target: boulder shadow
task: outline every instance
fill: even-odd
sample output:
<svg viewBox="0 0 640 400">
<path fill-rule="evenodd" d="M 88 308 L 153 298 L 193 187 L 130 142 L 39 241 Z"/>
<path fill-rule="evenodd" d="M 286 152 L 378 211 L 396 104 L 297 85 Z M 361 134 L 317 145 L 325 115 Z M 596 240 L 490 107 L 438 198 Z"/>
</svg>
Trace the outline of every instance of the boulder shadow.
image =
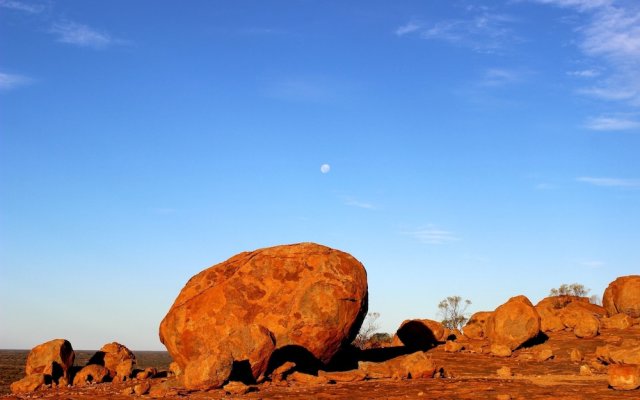
<svg viewBox="0 0 640 400">
<path fill-rule="evenodd" d="M 410 321 L 403 325 L 397 332 L 398 337 L 406 347 L 414 351 L 420 350 L 422 351 L 426 351 L 436 346 L 438 342 L 431 330 L 420 321 Z"/>
<path fill-rule="evenodd" d="M 306 374 L 317 375 L 318 371 L 323 368 L 323 364 L 309 351 L 302 346 L 294 345 L 288 345 L 274 351 L 269 360 L 265 376 L 269 376 L 276 368 L 287 362 L 294 362 L 296 365 L 295 370 Z"/>
<path fill-rule="evenodd" d="M 522 344 L 519 348 L 530 348 L 544 343 L 548 341 L 549 340 L 549 336 L 545 333 L 541 331 L 536 336 L 528 340 Z"/>
</svg>

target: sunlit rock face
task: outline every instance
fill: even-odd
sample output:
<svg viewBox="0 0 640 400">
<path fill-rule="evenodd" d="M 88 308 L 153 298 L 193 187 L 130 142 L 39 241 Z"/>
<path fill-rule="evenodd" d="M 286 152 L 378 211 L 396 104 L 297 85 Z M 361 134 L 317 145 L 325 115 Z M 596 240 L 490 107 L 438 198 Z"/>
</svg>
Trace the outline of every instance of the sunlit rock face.
<svg viewBox="0 0 640 400">
<path fill-rule="evenodd" d="M 271 359 L 285 360 L 289 353 L 327 363 L 343 345 L 352 342 L 367 312 L 367 276 L 363 265 L 347 253 L 312 243 L 302 243 L 261 249 L 239 254 L 192 277 L 182 290 L 160 325 L 160 339 L 183 371 L 182 378 L 186 387 L 197 389 L 219 387 L 234 373 L 249 372 L 257 380 L 267 371 Z"/>
<path fill-rule="evenodd" d="M 610 317 L 620 312 L 626 314 L 633 318 L 640 318 L 640 275 L 631 275 L 618 278 L 609 284 L 603 295 L 603 305 Z"/>
</svg>

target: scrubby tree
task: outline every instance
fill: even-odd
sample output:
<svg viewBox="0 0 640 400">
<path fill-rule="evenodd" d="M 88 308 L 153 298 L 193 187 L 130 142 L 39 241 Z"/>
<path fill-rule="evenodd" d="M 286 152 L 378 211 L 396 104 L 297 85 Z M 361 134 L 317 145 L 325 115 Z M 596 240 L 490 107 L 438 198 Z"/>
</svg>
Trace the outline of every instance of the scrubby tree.
<svg viewBox="0 0 640 400">
<path fill-rule="evenodd" d="M 471 301 L 467 299 L 463 300 L 461 296 L 449 296 L 441 301 L 438 305 L 439 313 L 442 318 L 442 323 L 446 328 L 453 329 L 460 329 L 464 326 L 468 319 L 466 312 L 467 309 L 471 303 Z"/>
<path fill-rule="evenodd" d="M 576 283 L 571 284 L 562 284 L 560 287 L 551 289 L 550 296 L 555 296 L 568 295 L 582 297 L 586 297 L 590 290 L 583 285 Z"/>
<path fill-rule="evenodd" d="M 364 321 L 358 334 L 353 342 L 354 346 L 360 349 L 364 349 L 368 341 L 369 341 L 379 328 L 377 321 L 380 316 L 379 312 L 372 312 L 368 313 Z"/>
</svg>

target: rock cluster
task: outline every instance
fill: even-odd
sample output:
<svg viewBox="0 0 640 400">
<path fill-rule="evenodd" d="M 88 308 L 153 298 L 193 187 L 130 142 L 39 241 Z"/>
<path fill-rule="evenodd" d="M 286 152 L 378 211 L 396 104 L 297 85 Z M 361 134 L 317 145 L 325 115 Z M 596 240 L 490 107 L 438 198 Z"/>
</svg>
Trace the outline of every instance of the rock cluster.
<svg viewBox="0 0 640 400">
<path fill-rule="evenodd" d="M 25 370 L 26 376 L 22 379 L 13 383 L 10 388 L 13 394 L 17 394 L 33 392 L 48 387 L 83 386 L 112 381 L 124 381 L 130 379 L 134 373 L 144 372 L 135 369 L 135 356 L 127 347 L 115 342 L 104 345 L 100 350 L 93 355 L 84 367 L 74 367 L 75 353 L 69 341 L 62 339 L 56 339 L 41 344 L 33 348 L 28 355 Z M 154 369 L 147 371 L 145 375 L 138 378 L 147 379 L 153 377 Z"/>
</svg>

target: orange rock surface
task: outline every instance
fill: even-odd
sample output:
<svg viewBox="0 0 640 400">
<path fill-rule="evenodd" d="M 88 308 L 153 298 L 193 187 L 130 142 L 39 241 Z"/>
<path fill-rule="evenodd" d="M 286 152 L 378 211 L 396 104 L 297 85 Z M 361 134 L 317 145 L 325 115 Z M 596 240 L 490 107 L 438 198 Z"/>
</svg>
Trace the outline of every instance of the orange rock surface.
<svg viewBox="0 0 640 400">
<path fill-rule="evenodd" d="M 56 381 L 61 377 L 68 377 L 68 373 L 69 369 L 73 364 L 75 358 L 75 354 L 70 342 L 64 339 L 56 339 L 40 344 L 32 349 L 27 359 L 25 370 L 27 375 L 41 373 L 49 376 Z"/>
<path fill-rule="evenodd" d="M 603 305 L 610 316 L 620 313 L 624 313 L 633 318 L 640 318 L 640 275 L 630 275 L 618 278 L 609 284 L 604 293 L 603 298 Z"/>
<path fill-rule="evenodd" d="M 497 308 L 489 318 L 486 324 L 486 335 L 492 343 L 504 345 L 513 350 L 517 348 L 529 340 L 537 336 L 540 331 L 540 317 L 536 310 L 526 296 L 517 296 L 511 298 L 505 303 Z"/>
<path fill-rule="evenodd" d="M 329 362 L 343 344 L 352 342 L 367 312 L 367 276 L 363 265 L 349 254 L 313 243 L 303 243 L 267 248 L 239 254 L 192 277 L 182 290 L 160 325 L 160 339 L 182 370 L 185 383 L 190 388 L 220 387 L 235 368 L 248 370 L 256 380 L 267 371 L 270 358 L 276 350 L 281 357 L 291 353 L 304 354 L 325 363 Z"/>
</svg>

